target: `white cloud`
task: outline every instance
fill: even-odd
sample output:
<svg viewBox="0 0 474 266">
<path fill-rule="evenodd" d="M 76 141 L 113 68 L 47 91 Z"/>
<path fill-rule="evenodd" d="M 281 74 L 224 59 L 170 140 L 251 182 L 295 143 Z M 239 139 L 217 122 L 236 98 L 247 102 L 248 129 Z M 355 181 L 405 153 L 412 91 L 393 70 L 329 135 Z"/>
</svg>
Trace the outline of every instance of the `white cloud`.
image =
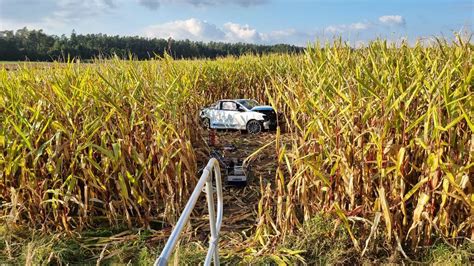
<svg viewBox="0 0 474 266">
<path fill-rule="evenodd" d="M 379 20 L 382 24 L 392 26 L 401 26 L 405 25 L 405 19 L 400 15 L 387 15 L 379 17 Z"/>
<path fill-rule="evenodd" d="M 344 32 L 344 29 L 340 26 L 332 25 L 327 27 L 323 30 L 330 33 L 340 33 Z"/>
<path fill-rule="evenodd" d="M 338 34 L 350 31 L 360 31 L 369 29 L 371 25 L 368 23 L 356 22 L 358 23 L 353 23 L 348 25 L 344 24 L 336 25 L 331 25 L 325 28 L 324 31 L 330 33 L 334 34 Z"/>
<path fill-rule="evenodd" d="M 113 0 L 63 0 L 57 2 L 57 9 L 50 15 L 45 18 L 55 21 L 68 23 L 68 22 L 80 20 L 93 17 L 109 12 L 116 7 Z"/>
<path fill-rule="evenodd" d="M 195 6 L 214 6 L 231 4 L 240 6 L 245 7 L 263 4 L 267 2 L 267 0 L 137 0 L 139 4 L 148 8 L 154 10 L 158 9 L 160 5 L 165 4 L 173 4 L 177 3 L 182 4 L 187 4 Z"/>
<path fill-rule="evenodd" d="M 24 27 L 26 27 L 29 29 L 40 29 L 41 27 L 41 25 L 34 23 L 29 23 L 31 22 L 25 23 L 19 23 L 10 19 L 0 18 L 0 31 L 7 30 L 11 30 L 15 31 Z"/>
<path fill-rule="evenodd" d="M 368 29 L 370 25 L 366 23 L 357 22 L 359 23 L 354 23 L 348 26 L 352 30 L 364 30 Z"/>
<path fill-rule="evenodd" d="M 285 43 L 303 46 L 307 45 L 308 43 L 316 40 L 318 35 L 316 32 L 306 32 L 300 31 L 293 29 L 284 29 L 282 30 L 277 30 L 266 33 L 260 33 L 260 38 L 262 43 L 273 44 Z"/>
<path fill-rule="evenodd" d="M 154 25 L 147 27 L 144 31 L 145 36 L 149 37 L 166 38 L 172 37 L 171 38 L 179 40 L 188 39 L 196 41 L 202 41 L 221 40 L 225 38 L 225 34 L 222 30 L 218 28 L 213 24 L 193 18 L 186 20 L 180 20 Z"/>
<path fill-rule="evenodd" d="M 234 23 L 229 22 L 224 24 L 224 29 L 226 33 L 226 39 L 231 41 L 254 42 L 260 40 L 260 35 L 257 31 L 257 30 L 252 28 L 248 25 L 242 25 L 235 23 Z"/>
<path fill-rule="evenodd" d="M 285 43 L 289 43 L 301 45 L 305 45 L 308 40 L 314 40 L 316 35 L 302 32 L 291 29 L 279 30 L 267 32 L 261 32 L 247 24 L 243 25 L 237 23 L 227 22 L 220 27 L 208 22 L 192 18 L 187 20 L 180 20 L 149 26 L 143 30 L 143 34 L 147 37 L 154 38 L 171 38 L 179 40 L 187 39 L 195 41 L 217 41 L 234 43 L 239 42 L 268 44 Z"/>
<path fill-rule="evenodd" d="M 0 28 L 14 30 L 25 27 L 32 29 L 42 29 L 48 33 L 70 32 L 77 25 L 86 23 L 93 24 L 94 19 L 98 16 L 112 12 L 117 7 L 115 1 L 117 0 L 62 0 L 58 1 L 48 0 L 41 1 L 25 0 L 20 1 L 4 0 L 0 0 Z M 4 15 L 3 10 L 6 10 Z"/>
<path fill-rule="evenodd" d="M 328 33 L 340 35 L 345 35 L 345 33 L 366 31 L 377 25 L 367 22 L 360 22 L 349 24 L 343 24 L 328 26 L 322 30 L 304 31 L 300 31 L 293 29 L 282 29 L 266 32 L 261 32 L 247 24 L 240 24 L 232 22 L 228 22 L 220 26 L 201 20 L 194 18 L 186 20 L 178 20 L 150 26 L 143 30 L 143 34 L 148 37 L 162 38 L 166 39 L 170 37 L 177 40 L 188 39 L 194 41 L 215 41 L 235 43 L 240 42 L 264 44 L 274 44 L 283 43 L 299 45 L 303 46 L 318 39 L 329 40 L 324 33 Z"/>
</svg>

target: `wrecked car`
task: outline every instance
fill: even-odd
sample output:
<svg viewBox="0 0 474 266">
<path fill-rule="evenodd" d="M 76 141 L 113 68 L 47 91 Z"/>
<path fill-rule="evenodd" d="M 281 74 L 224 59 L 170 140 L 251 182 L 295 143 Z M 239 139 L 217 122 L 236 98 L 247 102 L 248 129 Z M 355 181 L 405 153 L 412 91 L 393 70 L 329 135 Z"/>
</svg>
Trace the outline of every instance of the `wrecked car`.
<svg viewBox="0 0 474 266">
<path fill-rule="evenodd" d="M 220 100 L 208 107 L 201 109 L 199 115 L 204 127 L 214 129 L 228 129 L 245 130 L 252 134 L 256 134 L 264 130 L 272 130 L 276 129 L 277 123 L 277 116 L 275 111 L 271 106 L 261 105 L 256 101 L 252 99 L 223 99 L 225 100 Z"/>
</svg>

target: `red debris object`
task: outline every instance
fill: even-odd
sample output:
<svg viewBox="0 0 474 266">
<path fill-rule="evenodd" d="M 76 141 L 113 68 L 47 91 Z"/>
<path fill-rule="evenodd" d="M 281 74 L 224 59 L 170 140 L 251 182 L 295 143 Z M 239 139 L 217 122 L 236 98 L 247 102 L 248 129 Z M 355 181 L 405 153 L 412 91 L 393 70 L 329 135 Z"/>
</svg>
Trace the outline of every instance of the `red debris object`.
<svg viewBox="0 0 474 266">
<path fill-rule="evenodd" d="M 207 145 L 212 146 L 216 146 L 217 144 L 216 133 L 215 129 L 211 129 L 209 132 L 209 144 Z"/>
</svg>

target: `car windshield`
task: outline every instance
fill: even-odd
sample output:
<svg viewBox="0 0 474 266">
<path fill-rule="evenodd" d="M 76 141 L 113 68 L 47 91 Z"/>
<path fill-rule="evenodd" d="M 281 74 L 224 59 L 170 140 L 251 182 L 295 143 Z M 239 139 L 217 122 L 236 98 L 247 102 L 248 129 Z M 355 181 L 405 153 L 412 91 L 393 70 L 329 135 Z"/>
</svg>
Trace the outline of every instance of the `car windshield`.
<svg viewBox="0 0 474 266">
<path fill-rule="evenodd" d="M 259 105 L 257 101 L 253 100 L 249 100 L 245 99 L 243 100 L 238 100 L 238 104 L 239 103 L 245 107 L 250 110 L 251 109 Z"/>
</svg>

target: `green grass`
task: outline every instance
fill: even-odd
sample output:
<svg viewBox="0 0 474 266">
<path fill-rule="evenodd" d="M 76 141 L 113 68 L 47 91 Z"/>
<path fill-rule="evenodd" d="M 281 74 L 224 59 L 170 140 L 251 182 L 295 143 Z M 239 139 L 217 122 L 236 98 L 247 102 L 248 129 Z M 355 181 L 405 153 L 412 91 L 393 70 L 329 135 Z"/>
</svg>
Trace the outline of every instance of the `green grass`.
<svg viewBox="0 0 474 266">
<path fill-rule="evenodd" d="M 132 231 L 112 231 L 101 229 L 85 231 L 81 233 L 70 234 L 60 233 L 42 233 L 36 230 L 24 229 L 12 232 L 6 232 L 3 226 L 0 231 L 0 264 L 49 265 L 96 265 L 99 261 L 100 265 L 152 265 L 161 250 L 161 245 L 153 240 L 153 232 L 136 230 Z M 447 265 L 464 265 L 474 262 L 474 244 L 467 239 L 464 244 L 454 248 L 441 242 L 425 248 L 418 256 L 407 260 L 386 250 L 377 254 L 373 253 L 361 258 L 358 252 L 353 248 L 351 240 L 342 225 L 327 215 L 319 215 L 305 223 L 303 227 L 295 234 L 289 236 L 270 253 L 260 253 L 256 250 L 251 249 L 235 252 L 221 248 L 220 253 L 221 264 L 230 265 L 265 265 L 286 264 L 291 265 L 305 263 L 309 265 L 377 263 L 390 263 L 397 262 Z M 177 246 L 176 251 L 170 262 L 182 265 L 196 265 L 203 262 L 207 251 L 207 243 L 191 241 L 186 243 L 181 243 Z M 10 249 L 5 246 L 7 242 Z"/>
<path fill-rule="evenodd" d="M 454 248 L 444 243 L 440 243 L 433 246 L 428 249 L 427 255 L 423 258 L 423 262 L 431 264 L 444 265 L 466 265 L 474 263 L 474 243 L 467 240 L 464 244 Z"/>
</svg>

